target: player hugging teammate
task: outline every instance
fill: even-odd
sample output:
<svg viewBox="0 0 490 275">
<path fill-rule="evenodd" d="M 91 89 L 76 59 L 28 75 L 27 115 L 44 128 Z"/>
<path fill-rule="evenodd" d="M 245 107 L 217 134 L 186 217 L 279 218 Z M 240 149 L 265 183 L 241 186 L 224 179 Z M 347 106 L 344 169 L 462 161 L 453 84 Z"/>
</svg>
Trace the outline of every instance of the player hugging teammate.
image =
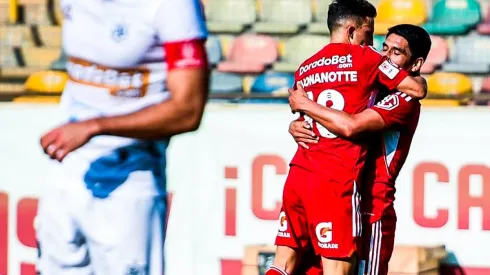
<svg viewBox="0 0 490 275">
<path fill-rule="evenodd" d="M 394 182 L 406 158 L 418 121 L 420 110 L 419 99 L 426 97 L 426 81 L 419 76 L 419 71 L 430 49 L 430 37 L 422 28 L 410 25 L 399 25 L 390 29 L 381 54 L 371 48 L 374 20 L 376 13 L 374 6 L 365 0 L 338 0 L 329 5 L 328 24 L 332 37 L 331 43 L 303 63 L 295 74 L 296 90 L 290 90 L 290 105 L 292 110 L 301 113 L 300 118 L 291 124 L 290 131 L 300 146 L 291 163 L 291 168 L 284 187 L 281 225 L 276 239 L 277 251 L 274 264 L 266 275 L 289 274 L 351 274 L 360 256 L 359 266 L 365 274 L 387 274 L 387 266 L 393 247 L 396 218 L 393 207 L 394 193 Z M 396 91 L 383 98 L 374 106 L 378 90 Z M 385 131 L 382 136 L 355 137 L 362 132 Z M 332 60 L 334 55 L 339 62 L 324 62 L 320 67 L 319 60 Z"/>
</svg>

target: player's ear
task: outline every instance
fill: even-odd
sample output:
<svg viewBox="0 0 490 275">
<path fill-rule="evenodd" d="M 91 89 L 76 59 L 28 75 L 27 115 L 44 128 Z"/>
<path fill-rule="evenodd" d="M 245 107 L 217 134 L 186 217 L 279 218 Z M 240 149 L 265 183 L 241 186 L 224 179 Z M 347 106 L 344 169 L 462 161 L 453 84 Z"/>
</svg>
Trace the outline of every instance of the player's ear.
<svg viewBox="0 0 490 275">
<path fill-rule="evenodd" d="M 421 57 L 419 58 L 417 58 L 413 63 L 411 70 L 413 72 L 419 72 L 424 63 L 424 59 Z"/>
<path fill-rule="evenodd" d="M 347 27 L 347 29 L 349 40 L 350 43 L 353 44 L 355 36 L 356 30 L 355 26 L 351 25 Z"/>
</svg>

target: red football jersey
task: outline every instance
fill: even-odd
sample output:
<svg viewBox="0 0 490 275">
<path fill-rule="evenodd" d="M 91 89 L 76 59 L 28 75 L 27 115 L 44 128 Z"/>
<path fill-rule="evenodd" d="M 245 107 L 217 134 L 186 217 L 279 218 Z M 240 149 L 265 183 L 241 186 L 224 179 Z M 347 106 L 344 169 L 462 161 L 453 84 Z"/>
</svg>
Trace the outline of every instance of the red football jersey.
<svg viewBox="0 0 490 275">
<path fill-rule="evenodd" d="M 309 98 L 321 105 L 353 114 L 358 113 L 366 109 L 372 93 L 380 84 L 391 90 L 395 89 L 408 74 L 393 64 L 386 58 L 372 48 L 346 44 L 334 43 L 328 45 L 301 64 L 295 75 L 295 84 L 301 83 L 307 92 Z M 353 141 L 338 137 L 320 124 L 305 115 L 303 118 L 311 124 L 314 132 L 320 138 L 318 143 L 310 145 L 310 150 L 299 147 L 291 163 L 313 172 L 331 175 L 342 182 L 346 180 L 355 180 L 364 163 L 367 148 L 364 142 Z"/>
<path fill-rule="evenodd" d="M 363 183 L 365 190 L 363 195 L 367 198 L 372 197 L 374 209 L 366 209 L 366 211 L 371 212 L 377 216 L 381 214 L 384 207 L 390 204 L 394 201 L 395 187 L 395 181 L 405 162 L 409 152 L 412 140 L 418 124 L 421 106 L 419 100 L 414 99 L 402 92 L 397 92 L 387 96 L 371 108 L 379 113 L 385 122 L 388 129 L 381 134 L 381 138 L 375 140 L 373 146 L 370 150 L 367 162 L 365 167 L 366 175 Z"/>
</svg>

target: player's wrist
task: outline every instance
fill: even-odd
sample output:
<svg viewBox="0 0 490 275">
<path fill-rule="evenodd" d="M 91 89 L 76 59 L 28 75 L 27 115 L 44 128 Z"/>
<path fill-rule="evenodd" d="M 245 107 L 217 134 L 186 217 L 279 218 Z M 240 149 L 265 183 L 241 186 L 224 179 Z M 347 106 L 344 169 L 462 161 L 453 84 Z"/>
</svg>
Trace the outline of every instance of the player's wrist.
<svg viewBox="0 0 490 275">
<path fill-rule="evenodd" d="M 99 135 L 102 133 L 102 124 L 100 120 L 101 119 L 91 119 L 84 122 L 86 123 L 89 135 L 92 137 Z"/>
</svg>

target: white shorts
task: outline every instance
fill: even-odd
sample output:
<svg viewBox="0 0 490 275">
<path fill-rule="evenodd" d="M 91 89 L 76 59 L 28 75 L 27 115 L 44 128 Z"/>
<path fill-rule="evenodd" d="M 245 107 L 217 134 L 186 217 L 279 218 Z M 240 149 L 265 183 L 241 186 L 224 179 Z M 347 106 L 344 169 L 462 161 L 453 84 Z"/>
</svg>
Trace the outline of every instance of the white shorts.
<svg viewBox="0 0 490 275">
<path fill-rule="evenodd" d="M 145 194 L 130 196 L 110 196 L 104 199 L 94 198 L 88 190 L 65 190 L 61 188 L 50 188 L 40 199 L 36 223 L 40 252 L 38 268 L 42 275 L 76 275 L 80 274 L 115 275 L 135 274 L 140 275 L 162 275 L 164 268 L 164 257 L 163 253 L 165 228 L 166 206 L 163 196 L 159 195 Z"/>
</svg>

